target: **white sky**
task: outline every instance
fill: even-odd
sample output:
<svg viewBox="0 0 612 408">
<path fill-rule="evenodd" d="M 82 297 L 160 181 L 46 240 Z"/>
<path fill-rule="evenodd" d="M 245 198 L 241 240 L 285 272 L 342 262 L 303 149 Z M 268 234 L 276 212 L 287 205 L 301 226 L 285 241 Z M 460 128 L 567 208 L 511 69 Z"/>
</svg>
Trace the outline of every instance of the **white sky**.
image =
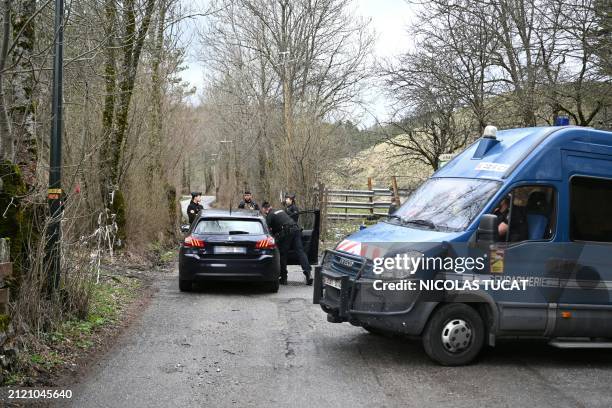
<svg viewBox="0 0 612 408">
<path fill-rule="evenodd" d="M 377 36 L 377 40 L 375 48 L 375 58 L 382 58 L 391 57 L 412 48 L 412 42 L 406 31 L 407 27 L 414 15 L 412 10 L 414 6 L 409 5 L 405 0 L 354 0 L 356 14 L 371 19 L 371 25 Z M 198 43 L 194 40 L 188 45 L 189 55 L 187 63 L 188 69 L 182 73 L 182 78 L 197 88 L 197 94 L 201 92 L 205 84 L 204 79 L 204 67 L 197 61 Z M 367 102 L 367 109 L 371 114 L 361 114 L 358 120 L 363 124 L 372 125 L 375 121 L 372 114 L 380 120 L 386 119 L 387 111 L 387 103 L 384 98 L 375 87 L 371 87 L 369 92 L 364 96 Z M 206 3 L 206 0 L 198 0 L 196 7 L 196 2 L 187 0 L 190 8 L 195 8 Z M 197 101 L 197 96 L 193 102 Z"/>
</svg>

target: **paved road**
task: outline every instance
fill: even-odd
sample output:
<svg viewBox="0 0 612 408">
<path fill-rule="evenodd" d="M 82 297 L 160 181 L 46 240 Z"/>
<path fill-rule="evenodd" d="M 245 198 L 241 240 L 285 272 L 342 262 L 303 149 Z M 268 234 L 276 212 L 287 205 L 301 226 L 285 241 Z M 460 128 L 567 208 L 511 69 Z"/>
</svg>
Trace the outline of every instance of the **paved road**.
<svg viewBox="0 0 612 408">
<path fill-rule="evenodd" d="M 80 384 L 73 385 L 75 407 L 352 407 L 610 407 L 612 403 L 612 351 L 561 351 L 533 342 L 503 344 L 493 351 L 487 351 L 478 364 L 461 368 L 442 368 L 428 361 L 418 342 L 374 336 L 357 327 L 326 323 L 324 313 L 310 301 L 311 289 L 302 283 L 300 273 L 292 270 L 289 284 L 273 295 L 254 290 L 250 285 L 206 287 L 187 295 L 178 291 L 176 274 L 161 276 L 157 282 L 159 291 L 143 314 L 123 336 L 115 347 Z"/>
</svg>

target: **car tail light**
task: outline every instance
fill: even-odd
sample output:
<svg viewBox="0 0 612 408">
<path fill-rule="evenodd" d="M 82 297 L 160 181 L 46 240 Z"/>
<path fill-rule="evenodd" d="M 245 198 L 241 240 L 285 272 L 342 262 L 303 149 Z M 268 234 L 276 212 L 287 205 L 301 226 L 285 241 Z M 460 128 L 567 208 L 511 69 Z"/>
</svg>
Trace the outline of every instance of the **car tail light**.
<svg viewBox="0 0 612 408">
<path fill-rule="evenodd" d="M 272 237 L 266 237 L 256 243 L 256 249 L 272 249 L 276 248 L 276 244 L 274 238 Z"/>
<path fill-rule="evenodd" d="M 205 246 L 205 242 L 206 241 L 195 238 L 191 235 L 186 237 L 184 241 L 184 245 L 185 247 L 204 248 Z"/>
</svg>

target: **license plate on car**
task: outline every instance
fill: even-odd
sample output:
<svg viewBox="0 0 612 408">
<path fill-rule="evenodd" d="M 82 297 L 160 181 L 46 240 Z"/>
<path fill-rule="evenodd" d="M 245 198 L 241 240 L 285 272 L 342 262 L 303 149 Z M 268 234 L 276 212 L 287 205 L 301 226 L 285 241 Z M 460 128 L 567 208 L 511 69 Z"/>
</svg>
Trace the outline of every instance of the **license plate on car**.
<svg viewBox="0 0 612 408">
<path fill-rule="evenodd" d="M 341 289 L 341 281 L 336 279 L 328 278 L 330 277 L 323 276 L 323 284 L 326 285 L 333 287 L 337 289 Z"/>
<path fill-rule="evenodd" d="M 246 254 L 246 247 L 232 246 L 215 246 L 214 249 L 214 253 L 217 254 Z"/>
</svg>

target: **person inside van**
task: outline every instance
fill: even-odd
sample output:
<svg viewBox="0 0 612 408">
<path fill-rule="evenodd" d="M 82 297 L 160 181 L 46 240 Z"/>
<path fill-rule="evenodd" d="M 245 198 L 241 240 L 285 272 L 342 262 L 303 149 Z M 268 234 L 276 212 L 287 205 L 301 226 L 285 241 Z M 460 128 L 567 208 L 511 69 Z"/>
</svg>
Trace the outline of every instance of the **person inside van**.
<svg viewBox="0 0 612 408">
<path fill-rule="evenodd" d="M 498 222 L 498 233 L 500 241 L 505 241 L 508 231 L 508 219 L 510 203 L 510 196 L 505 196 L 501 201 L 497 208 L 494 209 L 493 214 L 497 216 Z"/>
</svg>

